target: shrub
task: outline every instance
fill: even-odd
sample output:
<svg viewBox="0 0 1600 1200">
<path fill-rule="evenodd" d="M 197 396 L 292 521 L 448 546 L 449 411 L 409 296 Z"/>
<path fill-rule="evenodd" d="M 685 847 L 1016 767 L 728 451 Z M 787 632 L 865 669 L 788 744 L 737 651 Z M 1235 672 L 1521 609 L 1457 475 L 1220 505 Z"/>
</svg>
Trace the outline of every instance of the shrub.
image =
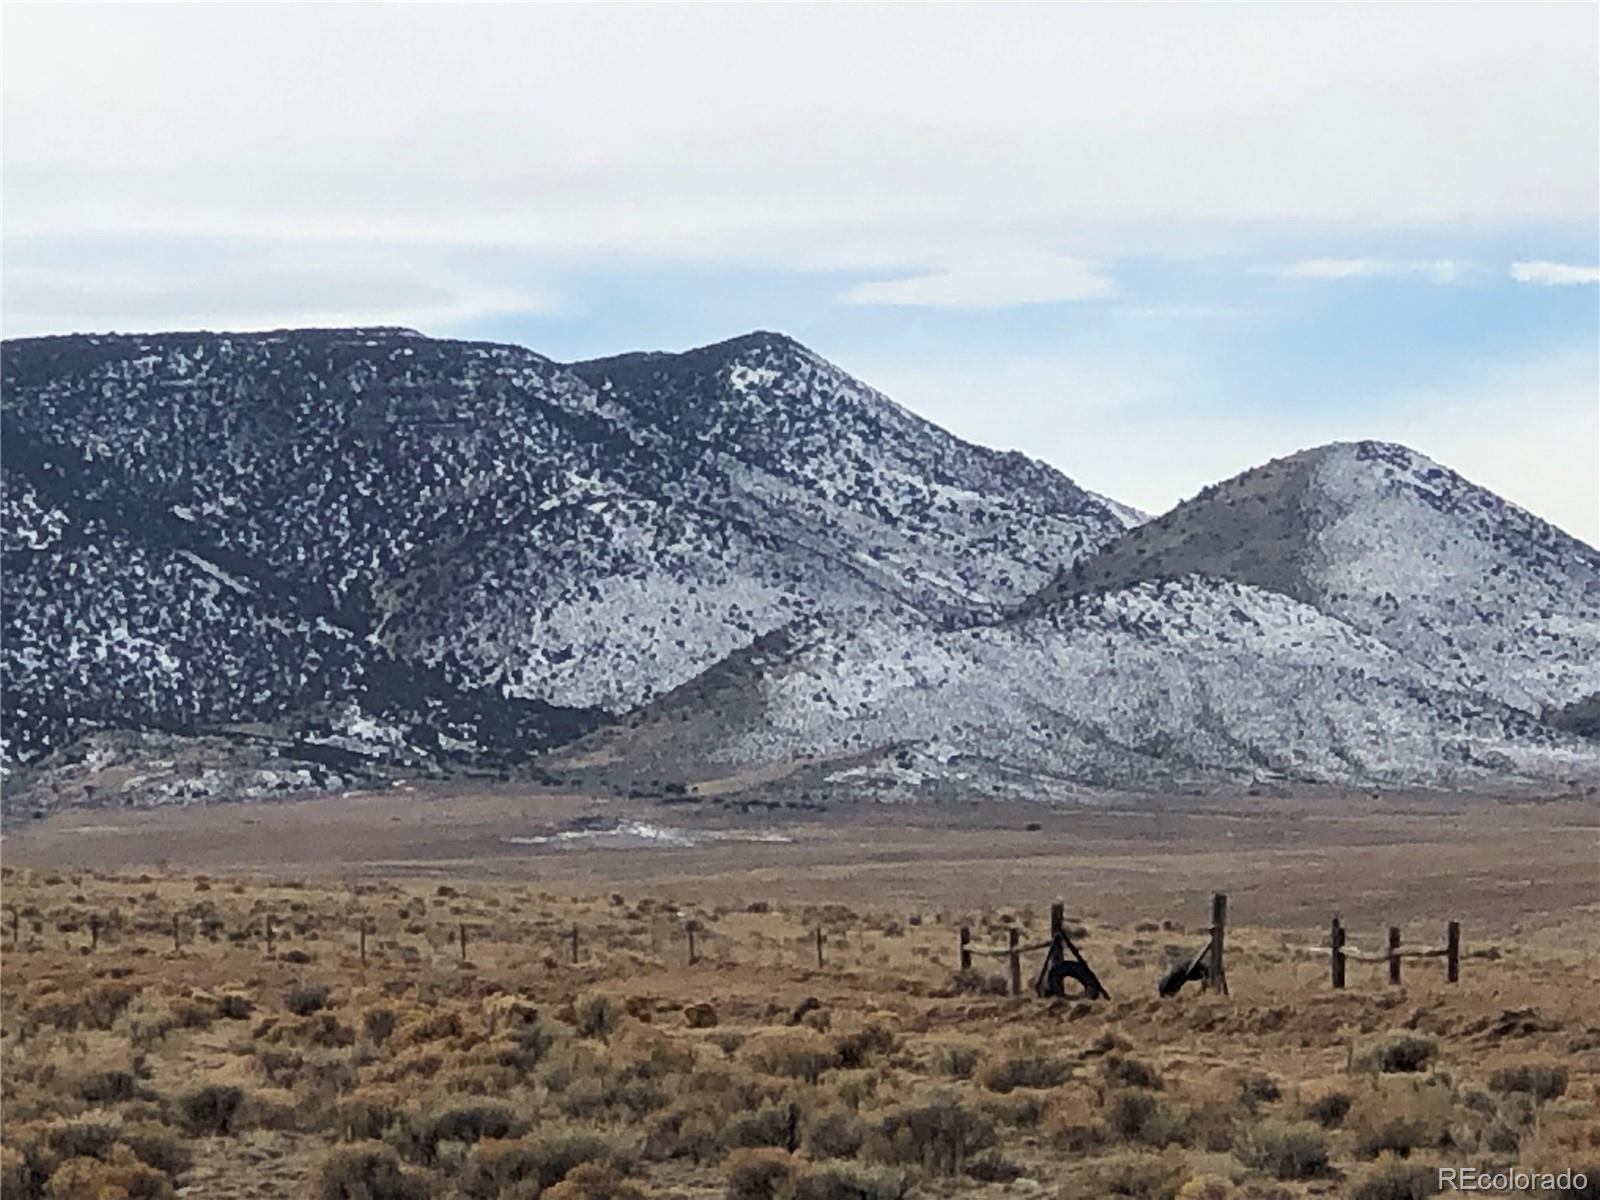
<svg viewBox="0 0 1600 1200">
<path fill-rule="evenodd" d="M 584 1163 L 576 1167 L 560 1182 L 541 1194 L 541 1200 L 645 1200 L 644 1193 L 612 1168 L 596 1163 Z"/>
<path fill-rule="evenodd" d="M 397 1022 L 397 1015 L 394 1009 L 386 1006 L 378 1006 L 364 1010 L 362 1016 L 362 1025 L 364 1033 L 374 1043 L 383 1044 L 393 1032 Z"/>
<path fill-rule="evenodd" d="M 1356 1153 L 1363 1158 L 1373 1158 L 1387 1150 L 1405 1158 L 1414 1149 L 1441 1145 L 1447 1137 L 1452 1115 L 1449 1093 L 1442 1087 L 1393 1081 L 1394 1086 L 1376 1089 L 1358 1098 L 1345 1122 L 1345 1128 L 1353 1134 Z"/>
<path fill-rule="evenodd" d="M 1301 1180 L 1319 1177 L 1327 1173 L 1329 1156 L 1326 1139 L 1320 1128 L 1310 1122 L 1288 1123 L 1267 1120 L 1250 1130 L 1241 1147 L 1241 1158 L 1249 1164 L 1282 1180 Z"/>
<path fill-rule="evenodd" d="M 823 1167 L 806 1170 L 795 1183 L 792 1200 L 900 1200 L 908 1194 L 908 1183 L 899 1172 L 883 1168 L 866 1168 L 850 1164 L 831 1164 Z"/>
<path fill-rule="evenodd" d="M 1401 1162 L 1387 1156 L 1357 1180 L 1350 1194 L 1352 1200 L 1422 1200 L 1437 1193 L 1437 1168 Z"/>
<path fill-rule="evenodd" d="M 736 1115 L 727 1122 L 723 1137 L 724 1145 L 728 1148 L 778 1147 L 791 1151 L 798 1149 L 800 1112 L 797 1105 L 768 1102 L 751 1111 Z"/>
<path fill-rule="evenodd" d="M 837 1037 L 834 1044 L 837 1065 L 847 1069 L 861 1068 L 874 1056 L 888 1053 L 894 1049 L 895 1039 L 893 1032 L 885 1026 L 873 1022 L 863 1028 Z"/>
<path fill-rule="evenodd" d="M 1051 1143 L 1060 1149 L 1075 1155 L 1085 1154 L 1105 1141 L 1106 1130 L 1090 1097 L 1082 1092 L 1068 1089 L 1052 1100 L 1044 1116 L 1044 1129 Z"/>
<path fill-rule="evenodd" d="M 1491 1073 L 1487 1084 L 1491 1091 L 1502 1094 L 1527 1094 L 1537 1102 L 1543 1102 L 1560 1097 L 1567 1090 L 1568 1074 L 1566 1066 L 1545 1062 L 1526 1062 L 1500 1068 Z"/>
<path fill-rule="evenodd" d="M 1157 1148 L 1182 1140 L 1183 1122 L 1181 1116 L 1151 1092 L 1141 1089 L 1125 1089 L 1108 1094 L 1105 1103 L 1105 1124 L 1112 1134 L 1125 1140 L 1136 1141 Z"/>
<path fill-rule="evenodd" d="M 1382 1040 L 1357 1057 L 1356 1064 L 1359 1069 L 1374 1070 L 1383 1073 L 1414 1073 L 1422 1070 L 1436 1057 L 1437 1047 L 1433 1039 L 1407 1034 L 1401 1034 Z"/>
<path fill-rule="evenodd" d="M 1352 1098 L 1344 1092 L 1332 1091 L 1319 1097 L 1306 1106 L 1306 1116 L 1326 1129 L 1338 1127 L 1344 1120 L 1352 1105 Z"/>
<path fill-rule="evenodd" d="M 520 1188 L 532 1196 L 559 1183 L 585 1164 L 625 1174 L 631 1165 L 629 1157 L 616 1141 L 592 1130 L 559 1127 L 511 1140 L 481 1141 L 468 1156 L 459 1183 L 462 1195 L 473 1200 L 495 1200 Z"/>
<path fill-rule="evenodd" d="M 398 1096 L 391 1092 L 375 1089 L 361 1089 L 340 1100 L 334 1109 L 333 1120 L 337 1136 L 344 1140 L 353 1141 L 381 1140 L 387 1131 L 399 1123 L 401 1116 Z"/>
<path fill-rule="evenodd" d="M 725 1161 L 723 1169 L 727 1182 L 725 1193 L 726 1200 L 778 1200 L 786 1193 L 795 1169 L 789 1154 L 776 1149 L 740 1149 L 732 1152 Z"/>
<path fill-rule="evenodd" d="M 1181 1158 L 1162 1154 L 1124 1152 L 1095 1160 L 1089 1172 L 1101 1196 L 1131 1197 L 1135 1200 L 1173 1200 L 1189 1173 Z"/>
<path fill-rule="evenodd" d="M 217 997 L 218 1014 L 223 1018 L 232 1020 L 247 1019 L 253 1014 L 254 1004 L 249 996 L 239 993 L 224 993 Z"/>
<path fill-rule="evenodd" d="M 1114 1054 L 1106 1057 L 1102 1062 L 1102 1074 L 1108 1084 L 1115 1087 L 1138 1088 L 1154 1090 L 1162 1088 L 1162 1081 L 1154 1068 L 1135 1058 Z"/>
<path fill-rule="evenodd" d="M 942 1044 L 935 1050 L 932 1061 L 933 1069 L 938 1073 L 958 1079 L 966 1079 L 971 1077 L 982 1056 L 982 1047 L 975 1043 L 950 1042 Z"/>
<path fill-rule="evenodd" d="M 97 1072 L 88 1076 L 80 1083 L 78 1091 L 81 1098 L 90 1103 L 99 1104 L 117 1103 L 134 1098 L 138 1090 L 137 1077 L 130 1071 L 120 1069 Z"/>
<path fill-rule="evenodd" d="M 623 1012 L 620 1006 L 610 997 L 600 994 L 590 994 L 579 999 L 574 1006 L 574 1025 L 581 1036 L 606 1040 L 621 1027 Z"/>
<path fill-rule="evenodd" d="M 1072 1074 L 1073 1066 L 1070 1061 L 1044 1052 L 1031 1042 L 1013 1045 L 984 1060 L 974 1074 L 975 1081 L 983 1088 L 996 1093 L 1005 1094 L 1017 1088 L 1052 1088 L 1064 1083 Z"/>
<path fill-rule="evenodd" d="M 319 1200 L 429 1200 L 432 1190 L 425 1176 L 402 1166 L 393 1149 L 378 1143 L 366 1142 L 333 1150 L 322 1162 L 317 1178 Z"/>
<path fill-rule="evenodd" d="M 793 1032 L 753 1038 L 742 1050 L 744 1060 L 756 1071 L 762 1074 L 800 1079 L 815 1085 L 823 1072 L 837 1065 L 836 1051 L 830 1041 L 819 1034 Z"/>
<path fill-rule="evenodd" d="M 487 1138 L 507 1138 L 522 1132 L 523 1126 L 509 1106 L 496 1103 L 470 1103 L 445 1109 L 437 1114 L 427 1125 L 423 1138 L 423 1155 L 430 1160 L 437 1155 L 439 1144 L 443 1142 L 475 1143 Z"/>
<path fill-rule="evenodd" d="M 308 1016 L 321 1010 L 327 1006 L 331 990 L 326 985 L 308 985 L 302 984 L 292 988 L 285 994 L 285 1007 L 296 1016 Z"/>
<path fill-rule="evenodd" d="M 139 1160 L 156 1170 L 171 1176 L 177 1176 L 188 1170 L 192 1160 L 191 1154 L 184 1142 L 172 1128 L 159 1122 L 145 1121 L 126 1125 L 119 1130 L 118 1137 Z"/>
<path fill-rule="evenodd" d="M 231 1085 L 213 1084 L 204 1086 L 184 1094 L 178 1101 L 178 1111 L 185 1128 L 193 1135 L 224 1135 L 230 1133 L 236 1115 L 243 1100 L 242 1089 Z"/>
<path fill-rule="evenodd" d="M 866 1125 L 859 1116 L 848 1108 L 835 1107 L 827 1109 L 816 1115 L 807 1124 L 804 1137 L 805 1150 L 815 1159 L 852 1158 L 858 1153 L 865 1139 Z"/>
<path fill-rule="evenodd" d="M 996 1139 L 994 1123 L 988 1117 L 963 1104 L 958 1097 L 944 1092 L 926 1101 L 901 1104 L 880 1114 L 867 1140 L 866 1149 L 873 1157 L 896 1165 L 919 1165 L 933 1174 L 956 1175 L 963 1171 L 971 1155 L 994 1146 Z"/>
<path fill-rule="evenodd" d="M 92 1158 L 76 1157 L 65 1160 L 52 1173 L 43 1193 L 47 1200 L 85 1200 L 89 1198 L 114 1197 L 118 1200 L 170 1200 L 174 1194 L 170 1180 L 164 1174 L 138 1162 L 105 1163 Z"/>
<path fill-rule="evenodd" d="M 51 1126 L 46 1135 L 47 1145 L 57 1158 L 63 1160 L 81 1157 L 96 1159 L 104 1158 L 110 1149 L 119 1139 L 120 1132 L 117 1126 L 105 1122 L 89 1120 L 77 1120 Z"/>
<path fill-rule="evenodd" d="M 1282 1095 L 1276 1080 L 1262 1072 L 1249 1072 L 1239 1082 L 1240 1097 L 1245 1106 L 1253 1113 L 1261 1104 L 1277 1101 Z"/>
</svg>

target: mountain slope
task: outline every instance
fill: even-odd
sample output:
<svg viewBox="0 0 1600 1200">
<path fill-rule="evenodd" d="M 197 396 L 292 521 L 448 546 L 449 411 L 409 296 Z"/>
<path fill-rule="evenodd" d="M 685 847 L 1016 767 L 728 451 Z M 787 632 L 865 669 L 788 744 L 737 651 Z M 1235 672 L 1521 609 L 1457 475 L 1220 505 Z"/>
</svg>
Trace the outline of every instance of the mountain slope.
<svg viewBox="0 0 1600 1200">
<path fill-rule="evenodd" d="M 1040 594 L 1036 603 L 1194 573 L 1245 583 L 1287 595 L 1351 625 L 1453 682 L 1532 713 L 1562 708 L 1600 691 L 1600 552 L 1411 450 L 1375 441 L 1325 446 L 1277 460 L 1215 486 L 1067 569 Z"/>
<path fill-rule="evenodd" d="M 784 337 L 762 334 L 683 355 L 648 356 L 648 391 L 618 362 L 567 367 L 517 347 L 433 340 L 401 329 L 32 338 L 5 344 L 7 582 L 3 616 L 7 755 L 33 758 L 71 740 L 74 721 L 191 730 L 222 724 L 291 722 L 302 739 L 351 741 L 348 729 L 388 728 L 367 742 L 428 756 L 440 745 L 506 753 L 540 749 L 678 685 L 752 639 L 798 618 L 849 620 L 888 610 L 912 620 L 958 620 L 1018 603 L 1063 564 L 1113 539 L 1124 525 L 1110 507 L 1039 464 L 974 448 L 913 417 Z"/>
<path fill-rule="evenodd" d="M 884 618 L 850 629 L 810 627 L 765 640 L 645 711 L 637 721 L 593 736 L 579 750 L 609 747 L 625 757 L 647 754 L 662 772 L 696 768 L 707 777 L 788 760 L 812 761 L 816 781 L 874 786 L 902 796 L 972 792 L 1047 798 L 1084 787 L 1170 789 L 1268 781 L 1369 786 L 1472 786 L 1495 780 L 1595 778 L 1600 758 L 1594 747 L 1558 733 L 1527 714 L 1456 686 L 1368 635 L 1278 593 L 1230 582 L 1190 577 L 1065 598 L 1005 622 L 945 632 Z"/>
</svg>

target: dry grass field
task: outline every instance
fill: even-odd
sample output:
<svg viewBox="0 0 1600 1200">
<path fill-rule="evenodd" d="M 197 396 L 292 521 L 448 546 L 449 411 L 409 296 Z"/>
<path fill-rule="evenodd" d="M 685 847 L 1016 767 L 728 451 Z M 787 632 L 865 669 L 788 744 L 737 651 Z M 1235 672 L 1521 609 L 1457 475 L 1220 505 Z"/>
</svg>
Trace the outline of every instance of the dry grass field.
<svg viewBox="0 0 1600 1200">
<path fill-rule="evenodd" d="M 886 1200 L 896 1197 L 1346 1197 L 1387 1200 L 1432 1194 L 1433 1164 L 1588 1169 L 1588 1191 L 1528 1193 L 1600 1195 L 1600 900 L 1593 805 L 1414 801 L 1201 803 L 1160 813 L 983 807 L 951 813 L 843 812 L 800 823 L 728 823 L 699 844 L 506 843 L 511 831 L 555 827 L 593 808 L 579 798 L 500 793 L 152 813 L 69 814 L 7 835 L 0 930 L 4 1089 L 0 1195 L 21 1198 L 435 1198 Z M 1040 940 L 1056 898 L 1113 999 L 1097 1002 L 1007 996 L 1001 957 L 957 972 L 957 928 L 968 924 L 979 949 Z M 1408 960 L 1398 988 L 1379 964 L 1350 963 L 1348 990 L 1332 992 L 1322 942 L 1337 910 L 1362 951 L 1379 949 L 1385 924 L 1402 924 L 1407 945 L 1439 944 L 1447 918 L 1463 920 L 1469 957 L 1453 987 L 1438 960 Z M 1160 1001 L 1154 984 L 1169 960 L 1198 950 L 1213 888 L 1230 892 L 1229 997 L 1189 989 Z M 631 814 L 686 824 L 685 813 L 655 808 Z"/>
</svg>

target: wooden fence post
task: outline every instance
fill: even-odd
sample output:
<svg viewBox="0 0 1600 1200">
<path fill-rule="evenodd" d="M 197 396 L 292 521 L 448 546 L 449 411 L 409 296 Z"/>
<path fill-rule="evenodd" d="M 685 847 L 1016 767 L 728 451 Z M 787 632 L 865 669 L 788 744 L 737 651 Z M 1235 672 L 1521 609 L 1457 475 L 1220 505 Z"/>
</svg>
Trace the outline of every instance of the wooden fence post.
<svg viewBox="0 0 1600 1200">
<path fill-rule="evenodd" d="M 468 939 L 467 928 L 465 922 L 461 922 L 458 927 L 458 931 L 460 950 L 460 956 L 462 961 L 468 961 Z"/>
<path fill-rule="evenodd" d="M 1013 925 L 1008 931 L 1009 983 L 1011 996 L 1018 996 L 1021 992 L 1021 960 L 1019 948 L 1020 938 L 1020 931 Z"/>
<path fill-rule="evenodd" d="M 1458 921 L 1450 920 L 1447 927 L 1446 959 L 1447 975 L 1447 983 L 1458 983 L 1460 975 L 1460 936 L 1461 928 Z"/>
<path fill-rule="evenodd" d="M 819 925 L 815 932 L 815 946 L 817 967 L 820 969 L 824 966 L 824 936 L 823 931 Z"/>
<path fill-rule="evenodd" d="M 368 962 L 367 944 L 368 930 L 368 922 L 367 917 L 363 916 L 360 923 L 360 958 L 364 968 Z"/>
<path fill-rule="evenodd" d="M 90 919 L 90 924 L 91 944 L 90 949 L 92 953 L 97 950 L 100 934 L 100 920 L 98 915 L 92 915 Z"/>
<path fill-rule="evenodd" d="M 1228 995 L 1229 991 L 1225 972 L 1224 953 L 1225 932 L 1227 913 L 1227 898 L 1225 894 L 1218 893 L 1213 895 L 1210 951 L 1205 988 L 1215 987 L 1224 995 Z"/>
<path fill-rule="evenodd" d="M 1391 985 L 1399 985 L 1401 981 L 1401 959 L 1399 953 L 1401 942 L 1401 932 L 1399 927 L 1391 926 L 1388 930 L 1387 956 L 1388 960 L 1388 980 Z"/>
<path fill-rule="evenodd" d="M 580 952 L 580 933 L 578 925 L 574 924 L 570 935 L 571 949 L 571 961 L 574 965 L 579 962 Z"/>
<path fill-rule="evenodd" d="M 267 913 L 264 918 L 266 949 L 267 957 L 273 956 L 274 938 L 274 930 L 271 915 Z"/>
<path fill-rule="evenodd" d="M 172 919 L 172 934 L 175 953 L 180 951 L 180 930 L 179 915 L 174 913 Z"/>
<path fill-rule="evenodd" d="M 1346 960 L 1344 951 L 1345 939 L 1345 931 L 1339 918 L 1335 915 L 1332 919 L 1330 937 L 1331 959 L 1331 981 L 1333 989 L 1343 989 L 1345 985 L 1345 976 Z"/>
<path fill-rule="evenodd" d="M 1065 938 L 1064 904 L 1060 902 L 1051 904 L 1050 917 L 1050 931 L 1052 943 L 1058 938 Z"/>
<path fill-rule="evenodd" d="M 970 947 L 971 935 L 970 927 L 961 926 L 959 930 L 959 964 L 961 972 L 970 972 L 972 968 L 972 955 Z"/>
<path fill-rule="evenodd" d="M 698 926 L 697 922 L 691 920 L 685 925 L 688 942 L 688 962 L 691 967 L 697 963 L 697 956 L 695 936 Z"/>
</svg>

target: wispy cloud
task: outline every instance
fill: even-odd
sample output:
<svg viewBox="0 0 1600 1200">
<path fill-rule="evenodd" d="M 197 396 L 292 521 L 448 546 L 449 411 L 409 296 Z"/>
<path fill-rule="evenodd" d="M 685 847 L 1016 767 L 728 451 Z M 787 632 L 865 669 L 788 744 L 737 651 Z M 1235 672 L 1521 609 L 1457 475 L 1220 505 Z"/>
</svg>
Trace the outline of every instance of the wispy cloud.
<svg viewBox="0 0 1600 1200">
<path fill-rule="evenodd" d="M 1077 301 L 1111 295 L 1118 289 L 1115 281 L 1091 263 L 1071 257 L 1045 253 L 1013 253 L 966 260 L 911 277 L 858 284 L 844 292 L 839 299 L 849 304 L 981 308 L 998 308 L 1033 304 Z"/>
<path fill-rule="evenodd" d="M 1312 259 L 1289 264 L 1270 272 L 1286 278 L 1339 280 L 1348 279 L 1416 277 L 1440 284 L 1449 284 L 1457 281 L 1466 269 L 1462 264 L 1450 259 L 1422 260 L 1407 260 L 1372 257 Z"/>
<path fill-rule="evenodd" d="M 152 276 L 127 263 L 90 266 L 20 266 L 7 269 L 2 325 L 8 336 L 95 330 L 128 332 L 177 328 L 225 328 L 238 332 L 295 326 L 410 325 L 428 332 L 456 331 L 486 319 L 515 314 L 545 314 L 561 310 L 562 298 L 549 290 L 498 286 L 440 270 L 395 263 L 378 254 L 345 252 L 321 257 L 309 252 L 238 264 L 182 263 Z"/>
<path fill-rule="evenodd" d="M 1510 274 L 1513 279 L 1521 283 L 1547 286 L 1579 284 L 1590 284 L 1600 282 L 1600 267 L 1587 265 L 1544 261 L 1519 261 L 1511 264 Z"/>
</svg>

